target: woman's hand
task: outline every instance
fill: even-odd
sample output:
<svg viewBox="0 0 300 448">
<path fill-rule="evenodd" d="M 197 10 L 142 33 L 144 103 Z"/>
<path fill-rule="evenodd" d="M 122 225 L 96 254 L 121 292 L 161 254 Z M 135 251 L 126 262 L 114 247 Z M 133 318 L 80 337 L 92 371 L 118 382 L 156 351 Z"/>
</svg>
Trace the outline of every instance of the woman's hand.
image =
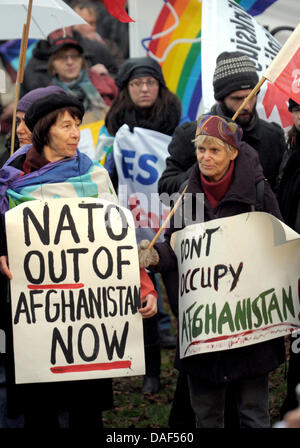
<svg viewBox="0 0 300 448">
<path fill-rule="evenodd" d="M 11 271 L 9 270 L 8 263 L 8 259 L 6 255 L 2 255 L 4 256 L 0 256 L 0 272 L 5 275 L 6 275 L 11 281 L 13 277 Z"/>
<path fill-rule="evenodd" d="M 157 300 L 156 296 L 152 295 L 153 294 L 148 294 L 148 295 L 143 298 L 141 303 L 146 305 L 138 310 L 142 315 L 143 318 L 149 318 L 156 314 L 157 312 Z"/>
</svg>

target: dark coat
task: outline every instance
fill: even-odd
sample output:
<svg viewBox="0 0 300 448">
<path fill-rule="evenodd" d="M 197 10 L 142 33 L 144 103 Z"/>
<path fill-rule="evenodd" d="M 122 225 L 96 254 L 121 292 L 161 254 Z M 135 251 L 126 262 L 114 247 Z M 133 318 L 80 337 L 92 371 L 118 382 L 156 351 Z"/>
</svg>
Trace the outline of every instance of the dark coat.
<svg viewBox="0 0 300 448">
<path fill-rule="evenodd" d="M 297 232 L 300 233 L 300 133 L 294 125 L 290 131 L 293 136 L 293 139 L 289 139 L 288 147 L 283 159 L 279 176 L 278 197 L 279 204 L 284 221 L 288 225 Z"/>
<path fill-rule="evenodd" d="M 192 142 L 195 137 L 196 127 L 196 121 L 185 123 L 176 129 L 174 136 L 168 147 L 170 156 L 166 159 L 166 167 L 159 180 L 158 187 L 159 194 L 164 193 L 171 194 L 178 191 L 184 182 L 186 182 L 196 161 L 195 146 Z M 248 130 L 243 128 L 243 136 L 242 140 L 254 148 L 257 152 L 266 177 L 273 190 L 275 191 L 276 181 L 285 147 L 284 133 L 280 126 L 275 123 L 270 123 L 264 120 L 260 119 L 256 115 L 254 124 Z M 216 108 L 212 108 L 211 114 L 216 114 Z"/>
<path fill-rule="evenodd" d="M 33 51 L 33 55 L 26 66 L 23 82 L 21 85 L 21 97 L 32 90 L 41 87 L 45 87 L 49 85 L 52 79 L 48 71 L 48 65 L 50 45 L 47 40 L 39 40 Z M 89 68 L 90 67 L 98 63 L 103 64 L 107 69 L 110 75 L 115 75 L 118 70 L 116 62 L 105 45 L 95 40 L 83 38 L 79 32 L 73 29 L 73 35 L 83 48 L 84 50 L 84 56 Z"/>
<path fill-rule="evenodd" d="M 177 352 L 175 366 L 180 370 L 196 375 L 202 379 L 209 380 L 216 384 L 247 377 L 259 376 L 275 369 L 285 360 L 285 352 L 283 338 L 277 338 L 268 341 L 240 348 L 221 351 L 191 356 L 180 360 Z M 251 211 L 256 202 L 256 184 L 265 177 L 256 152 L 244 142 L 235 161 L 233 181 L 226 194 L 214 211 L 205 196 L 204 221 L 209 221 L 213 219 L 232 216 Z M 171 225 L 166 234 L 166 241 L 155 245 L 161 260 L 154 270 L 161 271 L 175 270 L 177 266 L 177 259 L 168 242 L 174 229 Z M 276 198 L 269 185 L 265 181 L 264 198 L 264 210 L 282 220 Z M 203 193 L 201 182 L 199 167 L 195 164 L 188 183 L 187 193 Z"/>
</svg>

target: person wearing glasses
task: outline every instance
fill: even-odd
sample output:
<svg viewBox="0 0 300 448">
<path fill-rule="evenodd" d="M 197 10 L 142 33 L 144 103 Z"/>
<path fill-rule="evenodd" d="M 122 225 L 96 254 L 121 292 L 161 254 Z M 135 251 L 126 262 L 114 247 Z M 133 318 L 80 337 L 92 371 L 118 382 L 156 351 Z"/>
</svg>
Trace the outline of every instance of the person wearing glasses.
<svg viewBox="0 0 300 448">
<path fill-rule="evenodd" d="M 105 129 L 100 129 L 96 150 L 107 137 L 113 140 L 118 131 L 125 123 L 132 133 L 136 127 L 154 131 L 171 136 L 180 123 L 181 117 L 181 103 L 175 94 L 170 91 L 166 85 L 160 65 L 153 59 L 149 57 L 134 57 L 126 60 L 120 67 L 115 81 L 119 89 L 118 97 L 113 102 L 105 117 Z M 161 361 L 160 348 L 175 348 L 176 339 L 170 332 L 171 317 L 164 311 L 159 297 L 158 302 L 159 316 L 144 321 L 146 372 L 141 392 L 148 393 L 157 393 L 160 388 L 160 369 Z M 104 165 L 111 177 L 114 187 L 118 190 L 118 175 L 114 159 L 113 149 L 106 157 Z M 160 316 L 165 321 L 159 320 Z M 165 283 L 167 290 L 169 286 Z"/>
<path fill-rule="evenodd" d="M 108 72 L 104 65 L 100 74 L 98 68 L 88 68 L 87 64 L 84 57 L 84 50 L 77 40 L 70 36 L 64 36 L 54 40 L 50 50 L 50 55 L 48 69 L 52 79 L 51 83 L 64 89 L 66 93 L 76 97 L 83 105 L 86 111 L 83 124 L 89 123 L 103 119 L 108 108 L 112 101 L 117 95 L 117 88 L 114 81 Z"/>
</svg>

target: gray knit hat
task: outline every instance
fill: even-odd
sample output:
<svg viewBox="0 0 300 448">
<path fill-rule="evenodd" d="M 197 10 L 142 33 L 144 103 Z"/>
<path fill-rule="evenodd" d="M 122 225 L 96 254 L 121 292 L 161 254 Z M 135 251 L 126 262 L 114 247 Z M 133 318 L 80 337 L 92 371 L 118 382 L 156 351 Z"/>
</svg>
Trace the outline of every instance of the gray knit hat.
<svg viewBox="0 0 300 448">
<path fill-rule="evenodd" d="M 217 101 L 221 100 L 232 92 L 237 90 L 252 89 L 255 87 L 259 79 L 253 63 L 248 56 L 241 52 L 223 52 L 217 57 L 216 66 L 213 79 L 214 95 Z"/>
</svg>

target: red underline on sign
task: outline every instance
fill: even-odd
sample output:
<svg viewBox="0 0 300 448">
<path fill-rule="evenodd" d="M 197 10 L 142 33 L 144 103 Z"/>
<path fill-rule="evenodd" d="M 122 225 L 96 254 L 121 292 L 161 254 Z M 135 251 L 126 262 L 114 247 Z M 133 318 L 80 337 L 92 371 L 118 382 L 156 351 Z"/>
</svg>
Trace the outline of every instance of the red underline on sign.
<svg viewBox="0 0 300 448">
<path fill-rule="evenodd" d="M 34 290 L 49 289 L 79 289 L 84 287 L 84 284 L 82 283 L 78 283 L 80 284 L 57 284 L 39 285 L 27 285 L 28 289 Z"/>
<path fill-rule="evenodd" d="M 113 370 L 117 369 L 130 368 L 131 366 L 131 361 L 127 360 L 123 361 L 118 361 L 107 363 L 100 363 L 88 364 L 78 365 L 62 366 L 58 366 L 50 368 L 50 371 L 55 374 L 69 373 L 78 372 L 90 371 L 105 370 Z"/>
<path fill-rule="evenodd" d="M 290 332 L 294 331 L 293 328 L 295 329 L 298 328 L 295 324 L 286 322 L 275 324 L 263 328 L 259 328 L 254 330 L 248 330 L 244 332 L 236 334 L 220 336 L 212 338 L 201 340 L 194 341 L 189 344 L 186 349 L 184 353 L 185 356 L 186 354 L 191 347 L 199 344 L 206 343 L 208 344 L 211 343 L 228 340 L 229 339 L 233 339 L 248 336 L 248 335 L 260 332 L 264 332 L 273 328 L 279 327 L 282 326 L 290 326 Z"/>
</svg>

